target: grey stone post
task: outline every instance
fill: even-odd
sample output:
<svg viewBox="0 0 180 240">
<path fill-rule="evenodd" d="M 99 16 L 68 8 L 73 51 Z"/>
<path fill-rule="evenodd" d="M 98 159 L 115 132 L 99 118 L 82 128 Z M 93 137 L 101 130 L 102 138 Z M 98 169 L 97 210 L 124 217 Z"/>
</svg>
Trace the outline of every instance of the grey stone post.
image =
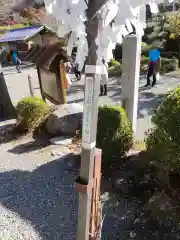
<svg viewBox="0 0 180 240">
<path fill-rule="evenodd" d="M 138 99 L 138 91 L 139 83 L 140 69 L 141 47 L 141 39 L 140 37 L 133 34 L 128 36 L 127 36 L 123 43 L 123 50 L 122 77 L 122 105 L 125 109 L 127 113 L 127 116 L 132 123 L 133 132 L 136 133 L 137 121 Z"/>
</svg>

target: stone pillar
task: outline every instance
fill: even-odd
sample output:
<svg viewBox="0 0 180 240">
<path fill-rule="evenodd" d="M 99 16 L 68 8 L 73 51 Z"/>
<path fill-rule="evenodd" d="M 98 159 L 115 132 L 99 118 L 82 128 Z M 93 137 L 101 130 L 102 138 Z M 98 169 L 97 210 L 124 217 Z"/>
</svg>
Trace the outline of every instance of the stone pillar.
<svg viewBox="0 0 180 240">
<path fill-rule="evenodd" d="M 122 72 L 123 72 L 122 77 L 122 105 L 125 110 L 126 110 L 127 114 L 127 116 L 132 123 L 133 132 L 136 133 L 137 121 L 138 99 L 138 93 L 139 81 L 140 69 L 141 47 L 141 38 L 133 34 L 128 36 L 127 36 L 123 43 L 123 47 Z"/>
</svg>

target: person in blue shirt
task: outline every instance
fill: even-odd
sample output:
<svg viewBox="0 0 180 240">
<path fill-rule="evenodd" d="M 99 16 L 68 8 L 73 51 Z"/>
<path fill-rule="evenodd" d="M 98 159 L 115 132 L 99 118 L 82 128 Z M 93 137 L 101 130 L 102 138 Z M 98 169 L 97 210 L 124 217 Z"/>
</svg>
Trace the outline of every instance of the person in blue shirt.
<svg viewBox="0 0 180 240">
<path fill-rule="evenodd" d="M 17 51 L 15 50 L 11 50 L 10 54 L 11 52 L 11 57 L 12 61 L 16 66 L 16 68 L 19 74 L 20 72 L 21 74 L 21 62 L 19 58 L 18 57 Z"/>
<path fill-rule="evenodd" d="M 152 49 L 149 53 L 149 58 L 148 67 L 147 80 L 147 84 L 145 85 L 146 87 L 150 85 L 150 79 L 153 75 L 152 87 L 156 84 L 157 78 L 157 74 L 159 74 L 160 68 L 160 53 L 158 49 Z"/>
</svg>

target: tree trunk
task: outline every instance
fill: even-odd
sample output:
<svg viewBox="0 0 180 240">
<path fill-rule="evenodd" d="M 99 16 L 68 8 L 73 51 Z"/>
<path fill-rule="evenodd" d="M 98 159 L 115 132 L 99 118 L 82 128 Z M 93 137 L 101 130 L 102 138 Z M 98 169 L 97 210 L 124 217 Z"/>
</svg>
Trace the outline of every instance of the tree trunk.
<svg viewBox="0 0 180 240">
<path fill-rule="evenodd" d="M 5 80 L 3 73 L 2 71 L 0 74 L 0 119 L 9 119 L 15 117 L 15 109 L 11 101 L 11 99 L 9 95 Z"/>
</svg>

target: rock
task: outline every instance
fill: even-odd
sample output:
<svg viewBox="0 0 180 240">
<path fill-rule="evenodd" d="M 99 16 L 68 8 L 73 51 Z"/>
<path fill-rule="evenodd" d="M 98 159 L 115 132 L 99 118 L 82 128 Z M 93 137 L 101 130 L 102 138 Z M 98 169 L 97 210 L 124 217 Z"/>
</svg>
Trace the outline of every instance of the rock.
<svg viewBox="0 0 180 240">
<path fill-rule="evenodd" d="M 132 239 L 136 237 L 136 232 L 132 231 L 130 233 L 130 238 Z"/>
<path fill-rule="evenodd" d="M 136 225 L 134 224 L 139 224 L 140 222 L 140 218 L 137 218 L 135 219 L 133 224 Z"/>
<path fill-rule="evenodd" d="M 51 155 L 54 157 L 62 157 L 66 156 L 71 153 L 71 150 L 67 147 L 66 146 L 52 145 L 50 148 Z"/>
<path fill-rule="evenodd" d="M 128 194 L 129 189 L 129 185 L 127 180 L 123 178 L 119 179 L 117 179 L 114 181 L 114 185 L 115 191 L 116 191 L 120 192 L 124 194 Z"/>
<path fill-rule="evenodd" d="M 75 103 L 70 103 L 72 104 L 66 104 L 58 106 L 57 110 L 54 111 L 48 118 L 46 125 L 47 132 L 52 136 L 66 135 L 67 136 L 73 136 L 75 135 L 77 130 L 79 130 L 82 123 L 83 106 L 79 104 Z"/>
<path fill-rule="evenodd" d="M 68 146 L 72 144 L 72 139 L 67 137 L 59 136 L 61 137 L 55 137 L 50 139 L 50 142 L 55 145 Z"/>
<path fill-rule="evenodd" d="M 64 152 L 59 152 L 61 151 L 58 152 L 52 151 L 51 154 L 56 160 L 57 156 L 58 158 L 62 158 L 66 156 L 67 156 L 68 153 Z"/>
<path fill-rule="evenodd" d="M 149 220 L 150 218 L 143 216 L 140 221 L 142 224 L 146 224 Z"/>
<path fill-rule="evenodd" d="M 176 238 L 178 240 L 180 240 L 180 235 L 178 234 L 177 233 Z"/>
</svg>

